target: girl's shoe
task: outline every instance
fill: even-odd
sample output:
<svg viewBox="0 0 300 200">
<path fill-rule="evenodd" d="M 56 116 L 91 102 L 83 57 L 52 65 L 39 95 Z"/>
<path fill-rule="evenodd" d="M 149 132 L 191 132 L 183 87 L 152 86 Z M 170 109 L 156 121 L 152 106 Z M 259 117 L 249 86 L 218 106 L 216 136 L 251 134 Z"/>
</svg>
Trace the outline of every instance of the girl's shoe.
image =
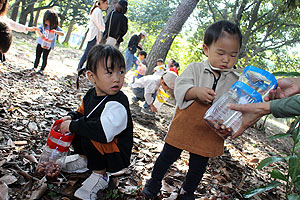
<svg viewBox="0 0 300 200">
<path fill-rule="evenodd" d="M 148 180 L 145 185 L 144 189 L 142 191 L 143 195 L 147 198 L 145 199 L 152 199 L 156 198 L 159 193 L 162 186 L 161 182 L 157 181 L 154 181 L 152 178 Z"/>
<path fill-rule="evenodd" d="M 74 194 L 75 197 L 86 200 L 96 200 L 98 191 L 103 190 L 107 188 L 109 184 L 109 174 L 107 174 L 107 177 L 105 177 L 101 174 L 100 174 L 93 172 L 82 184 L 82 185 L 79 189 L 78 188 Z"/>
<path fill-rule="evenodd" d="M 189 193 L 183 190 L 183 188 L 179 189 L 177 198 L 175 199 L 178 200 L 195 200 L 194 193 Z"/>
</svg>

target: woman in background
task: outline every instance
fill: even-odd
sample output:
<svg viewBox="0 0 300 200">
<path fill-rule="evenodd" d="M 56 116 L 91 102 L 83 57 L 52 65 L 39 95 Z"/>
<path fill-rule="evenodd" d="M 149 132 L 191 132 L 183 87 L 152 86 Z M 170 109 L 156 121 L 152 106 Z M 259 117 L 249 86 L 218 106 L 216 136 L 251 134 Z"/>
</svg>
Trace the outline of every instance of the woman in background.
<svg viewBox="0 0 300 200">
<path fill-rule="evenodd" d="M 87 40 L 88 42 L 85 50 L 79 62 L 77 70 L 78 71 L 81 69 L 85 62 L 87 58 L 87 56 L 91 48 L 100 42 L 102 34 L 102 33 L 105 29 L 105 26 L 103 18 L 102 11 L 107 9 L 108 7 L 108 0 L 98 0 L 96 1 L 95 1 L 90 11 L 90 15 L 89 30 L 87 36 Z"/>
<path fill-rule="evenodd" d="M 128 20 L 126 16 L 128 3 L 126 0 L 119 0 L 117 4 L 115 5 L 115 9 L 110 12 L 105 23 L 105 29 L 102 42 L 113 46 L 117 48 L 119 48 L 121 42 L 123 42 L 123 36 L 127 33 L 128 27 Z"/>
</svg>

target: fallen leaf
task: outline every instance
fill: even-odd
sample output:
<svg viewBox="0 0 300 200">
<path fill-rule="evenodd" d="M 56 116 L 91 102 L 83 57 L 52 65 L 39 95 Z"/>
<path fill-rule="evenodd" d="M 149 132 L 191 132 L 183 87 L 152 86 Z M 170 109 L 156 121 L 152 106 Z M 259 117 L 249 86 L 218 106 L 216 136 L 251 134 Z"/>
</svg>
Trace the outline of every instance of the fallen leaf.
<svg viewBox="0 0 300 200">
<path fill-rule="evenodd" d="M 8 200 L 9 199 L 8 194 L 8 187 L 4 182 L 0 181 L 0 199 L 3 200 Z"/>
</svg>

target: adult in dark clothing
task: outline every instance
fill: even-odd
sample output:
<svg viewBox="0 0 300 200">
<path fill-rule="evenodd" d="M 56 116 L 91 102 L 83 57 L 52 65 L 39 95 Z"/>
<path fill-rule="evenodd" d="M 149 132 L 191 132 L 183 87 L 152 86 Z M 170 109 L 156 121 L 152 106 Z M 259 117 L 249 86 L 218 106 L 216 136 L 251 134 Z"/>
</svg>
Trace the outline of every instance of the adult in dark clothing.
<svg viewBox="0 0 300 200">
<path fill-rule="evenodd" d="M 103 42 L 107 40 L 109 36 L 115 39 L 116 39 L 116 43 L 112 46 L 119 48 L 120 43 L 123 42 L 123 36 L 127 33 L 128 27 L 128 20 L 126 16 L 124 15 L 127 11 L 127 7 L 128 5 L 127 1 L 123 0 L 119 0 L 117 4 L 115 5 L 115 9 L 110 12 L 105 23 L 105 30 L 103 34 Z"/>
<path fill-rule="evenodd" d="M 134 64 L 136 69 L 137 67 L 137 57 L 135 56 L 134 55 L 137 50 L 137 49 L 142 50 L 142 47 L 139 45 L 140 41 L 146 37 L 146 33 L 145 31 L 141 31 L 139 34 L 135 34 L 130 38 L 127 49 L 125 53 L 126 61 L 126 72 L 127 72 L 131 69 Z"/>
</svg>

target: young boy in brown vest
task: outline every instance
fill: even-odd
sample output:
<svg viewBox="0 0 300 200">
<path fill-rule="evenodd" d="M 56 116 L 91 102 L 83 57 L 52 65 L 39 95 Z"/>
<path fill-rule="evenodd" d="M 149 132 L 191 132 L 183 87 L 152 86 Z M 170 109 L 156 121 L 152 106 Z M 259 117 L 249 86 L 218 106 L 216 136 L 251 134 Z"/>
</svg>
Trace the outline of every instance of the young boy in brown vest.
<svg viewBox="0 0 300 200">
<path fill-rule="evenodd" d="M 227 92 L 232 84 L 239 78 L 234 72 L 225 70 L 233 68 L 237 60 L 242 43 L 242 35 L 237 25 L 225 20 L 223 20 L 210 25 L 207 29 L 204 36 L 203 52 L 209 58 L 201 63 L 191 63 L 183 73 L 176 79 L 174 92 L 177 105 L 176 111 L 167 135 L 165 141 L 165 145 L 154 166 L 151 177 L 147 182 L 143 190 L 144 196 L 148 199 L 156 197 L 160 190 L 163 177 L 169 168 L 180 156 L 182 150 L 188 151 L 190 155 L 189 162 L 189 169 L 184 182 L 178 193 L 177 199 L 195 199 L 194 193 L 204 174 L 209 158 L 222 155 L 224 151 L 224 139 L 219 136 L 208 126 L 203 118 L 205 113 L 211 105 L 215 101 L 226 92 Z"/>
</svg>

